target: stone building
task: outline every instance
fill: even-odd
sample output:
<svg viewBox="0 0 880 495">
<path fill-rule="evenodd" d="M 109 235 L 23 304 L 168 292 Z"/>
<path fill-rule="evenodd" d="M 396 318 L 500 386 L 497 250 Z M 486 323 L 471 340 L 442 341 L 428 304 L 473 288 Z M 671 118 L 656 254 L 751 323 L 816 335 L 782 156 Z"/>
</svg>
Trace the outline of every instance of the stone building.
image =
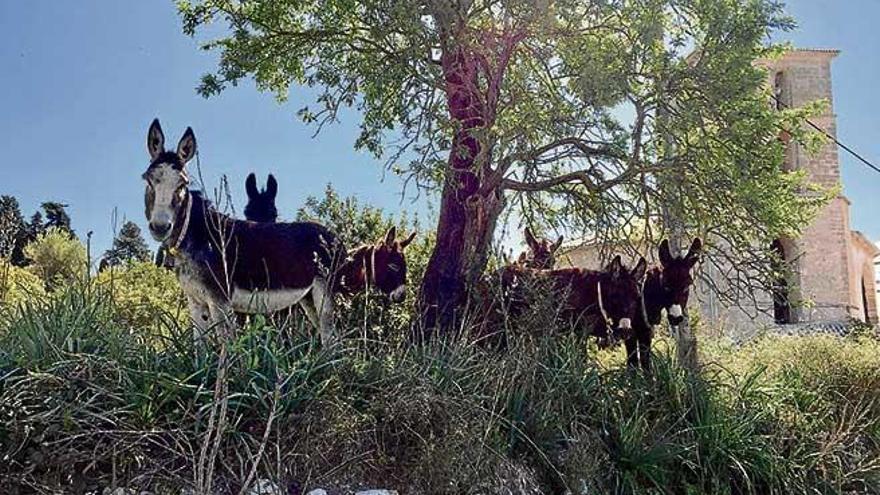
<svg viewBox="0 0 880 495">
<path fill-rule="evenodd" d="M 806 325 L 840 325 L 854 319 L 877 324 L 875 261 L 880 249 L 861 233 L 850 228 L 849 217 L 850 201 L 841 193 L 828 204 L 799 239 L 780 239 L 772 245 L 792 266 L 791 277 L 779 286 L 792 288 L 779 290 L 777 294 L 757 293 L 749 299 L 751 307 L 730 307 L 709 290 L 707 282 L 699 283 L 692 298 L 698 299 L 702 318 L 721 329 L 748 331 L 775 325 L 790 325 L 794 328 Z M 824 114 L 810 119 L 819 127 L 836 137 L 836 119 L 833 103 L 831 64 L 839 52 L 835 50 L 794 49 L 777 60 L 760 62 L 767 67 L 777 106 L 795 108 L 817 100 L 825 100 L 829 103 Z M 838 146 L 829 141 L 819 153 L 808 154 L 793 142 L 788 148 L 783 166 L 788 170 L 805 170 L 814 183 L 832 187 L 840 184 Z M 598 245 L 582 244 L 569 246 L 566 257 L 569 263 L 579 266 L 597 266 L 601 257 Z M 702 277 L 717 283 L 723 278 L 709 266 L 703 266 Z"/>
</svg>

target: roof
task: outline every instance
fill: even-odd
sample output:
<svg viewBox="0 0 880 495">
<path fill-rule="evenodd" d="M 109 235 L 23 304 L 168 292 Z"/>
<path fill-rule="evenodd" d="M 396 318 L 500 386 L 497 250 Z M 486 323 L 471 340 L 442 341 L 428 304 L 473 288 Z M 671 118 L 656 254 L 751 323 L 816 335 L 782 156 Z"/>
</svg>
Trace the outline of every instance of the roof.
<svg viewBox="0 0 880 495">
<path fill-rule="evenodd" d="M 853 238 L 857 241 L 874 257 L 880 256 L 880 249 L 875 243 L 868 239 L 866 235 L 861 232 L 856 230 L 852 230 L 851 233 Z"/>
<path fill-rule="evenodd" d="M 789 49 L 788 52 L 804 52 L 825 53 L 837 55 L 841 52 L 839 49 L 821 48 L 796 48 Z"/>
</svg>

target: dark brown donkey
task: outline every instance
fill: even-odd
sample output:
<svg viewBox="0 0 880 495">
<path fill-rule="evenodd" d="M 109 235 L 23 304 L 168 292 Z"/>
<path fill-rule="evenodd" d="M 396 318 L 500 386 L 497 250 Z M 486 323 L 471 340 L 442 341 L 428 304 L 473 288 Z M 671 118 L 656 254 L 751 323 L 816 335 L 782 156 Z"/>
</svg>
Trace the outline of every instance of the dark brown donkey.
<svg viewBox="0 0 880 495">
<path fill-rule="evenodd" d="M 151 161 L 143 177 L 146 182 L 145 211 L 152 237 L 163 245 L 173 258 L 177 278 L 188 301 L 198 340 L 213 325 L 225 324 L 231 312 L 267 314 L 300 303 L 310 320 L 319 329 L 323 343 L 331 343 L 336 337 L 333 318 L 333 289 L 334 271 L 345 256 L 345 249 L 333 233 L 319 224 L 308 222 L 284 223 L 258 223 L 234 219 L 218 211 L 197 191 L 190 191 L 186 165 L 196 154 L 196 140 L 192 129 L 187 128 L 174 153 L 165 151 L 165 139 L 157 118 L 151 125 L 147 137 L 147 147 Z"/>
<path fill-rule="evenodd" d="M 364 245 L 349 251 L 347 258 L 337 271 L 336 291 L 349 295 L 373 289 L 388 296 L 394 302 L 402 302 L 405 298 L 405 290 L 407 266 L 403 251 L 412 241 L 416 235 L 414 231 L 407 239 L 396 240 L 396 228 L 392 227 L 379 241 L 372 245 Z M 274 223 L 277 219 L 277 209 L 275 205 L 275 199 L 277 195 L 277 183 L 273 175 L 269 175 L 266 189 L 260 192 L 257 188 L 255 175 L 251 172 L 246 180 L 246 190 L 249 200 L 244 212 L 248 221 Z"/>
<path fill-rule="evenodd" d="M 389 296 L 391 302 L 401 302 L 405 299 L 406 293 L 405 289 L 407 268 L 404 250 L 415 238 L 416 232 L 411 233 L 407 238 L 399 241 L 396 237 L 396 227 L 391 227 L 384 237 L 374 245 L 365 245 L 350 251 L 345 261 L 337 272 L 337 287 L 339 292 L 349 295 L 366 291 L 371 288 Z"/>
<path fill-rule="evenodd" d="M 502 292 L 512 314 L 519 314 L 531 301 L 535 291 L 542 292 L 546 290 L 559 301 L 560 315 L 565 323 L 580 334 L 597 336 L 600 346 L 605 347 L 631 336 L 633 324 L 641 310 L 641 287 L 647 264 L 642 258 L 632 271 L 622 264 L 620 256 L 616 256 L 603 270 L 599 271 L 576 268 L 569 268 L 549 270 L 538 270 L 511 265 L 502 272 Z"/>
<path fill-rule="evenodd" d="M 248 198 L 248 202 L 244 209 L 244 215 L 247 220 L 258 222 L 277 222 L 278 213 L 275 202 L 277 194 L 277 182 L 272 174 L 269 174 L 266 188 L 261 191 L 257 187 L 255 174 L 251 173 L 246 179 L 246 191 Z"/>
<path fill-rule="evenodd" d="M 524 237 L 530 250 L 522 252 L 518 258 L 517 262 L 520 266 L 538 269 L 552 269 L 555 264 L 555 253 L 560 247 L 563 241 L 563 237 L 561 235 L 556 242 L 552 242 L 545 238 L 537 239 L 533 234 L 531 230 L 527 227 L 524 232 Z"/>
<path fill-rule="evenodd" d="M 693 283 L 692 269 L 699 260 L 702 252 L 702 240 L 695 238 L 686 254 L 674 257 L 670 251 L 668 240 L 662 241 L 659 247 L 660 266 L 653 266 L 648 270 L 643 289 L 644 310 L 635 321 L 632 337 L 625 340 L 628 367 L 640 367 L 647 373 L 650 372 L 651 345 L 654 327 L 660 324 L 663 309 L 666 310 L 668 323 L 673 330 L 687 317 L 687 306 L 690 288 Z"/>
</svg>

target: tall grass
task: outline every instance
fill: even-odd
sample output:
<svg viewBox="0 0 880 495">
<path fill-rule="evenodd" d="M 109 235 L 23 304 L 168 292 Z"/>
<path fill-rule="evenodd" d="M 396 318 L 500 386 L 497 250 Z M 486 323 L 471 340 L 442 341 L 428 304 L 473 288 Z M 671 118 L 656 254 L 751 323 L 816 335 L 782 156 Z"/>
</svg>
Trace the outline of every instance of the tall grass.
<svg viewBox="0 0 880 495">
<path fill-rule="evenodd" d="M 173 494 L 193 483 L 205 439 L 218 439 L 212 486 L 218 493 L 235 493 L 255 478 L 269 478 L 289 487 L 389 487 L 405 493 L 655 493 L 659 494 L 880 493 L 880 343 L 868 337 L 841 339 L 826 337 L 766 338 L 743 348 L 706 346 L 703 350 L 706 366 L 699 378 L 689 377 L 674 366 L 665 340 L 658 343 L 652 379 L 622 367 L 622 351 L 599 352 L 587 341 L 571 336 L 540 336 L 541 319 L 522 322 L 521 336 L 513 335 L 505 352 L 491 352 L 460 339 L 415 347 L 405 344 L 405 319 L 373 308 L 369 318 L 349 314 L 346 344 L 332 352 L 320 348 L 298 317 L 278 326 L 255 317 L 225 345 L 226 365 L 220 364 L 218 343 L 197 358 L 188 330 L 169 317 L 145 334 L 131 330 L 114 318 L 112 301 L 96 292 L 71 289 L 20 307 L 0 328 L 0 485 L 5 493 L 81 493 L 117 485 Z M 223 420 L 208 428 L 218 400 L 226 401 Z M 225 377 L 223 398 L 215 394 L 217 376 Z"/>
</svg>

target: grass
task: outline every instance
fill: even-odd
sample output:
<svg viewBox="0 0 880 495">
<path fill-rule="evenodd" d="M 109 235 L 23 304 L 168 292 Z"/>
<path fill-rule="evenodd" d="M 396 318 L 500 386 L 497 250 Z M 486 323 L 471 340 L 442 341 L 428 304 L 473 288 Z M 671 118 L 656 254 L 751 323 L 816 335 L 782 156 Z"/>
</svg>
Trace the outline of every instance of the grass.
<svg viewBox="0 0 880 495">
<path fill-rule="evenodd" d="M 6 493 L 84 493 L 114 486 L 134 487 L 158 493 L 178 493 L 181 487 L 210 486 L 217 493 L 237 493 L 249 480 L 268 478 L 290 487 L 388 487 L 407 493 L 655 493 L 659 494 L 880 493 L 880 342 L 870 337 L 765 337 L 741 349 L 708 342 L 701 349 L 705 366 L 699 378 L 690 378 L 674 366 L 667 341 L 657 342 L 653 380 L 624 369 L 621 349 L 607 353 L 576 337 L 540 337 L 541 320 L 522 322 L 506 353 L 489 352 L 461 340 L 414 348 L 403 342 L 405 318 L 372 307 L 369 315 L 348 314 L 349 336 L 340 350 L 324 351 L 298 318 L 280 329 L 258 318 L 239 331 L 235 339 L 196 359 L 188 330 L 167 317 L 148 331 L 128 328 L 115 317 L 112 301 L 96 292 L 71 289 L 5 311 L 0 332 L 0 484 Z"/>
</svg>

